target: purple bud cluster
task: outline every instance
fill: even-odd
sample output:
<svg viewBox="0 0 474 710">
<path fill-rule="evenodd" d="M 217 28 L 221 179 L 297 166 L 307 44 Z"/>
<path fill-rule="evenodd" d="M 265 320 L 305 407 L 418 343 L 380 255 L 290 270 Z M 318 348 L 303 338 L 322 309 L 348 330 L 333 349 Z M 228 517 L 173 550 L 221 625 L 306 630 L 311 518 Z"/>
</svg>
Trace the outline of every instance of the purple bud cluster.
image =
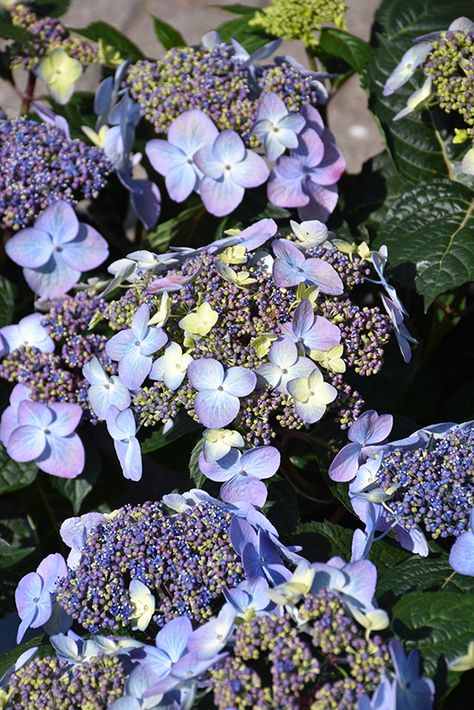
<svg viewBox="0 0 474 710">
<path fill-rule="evenodd" d="M 57 710 L 86 709 L 99 709 L 109 707 L 113 701 L 122 697 L 126 680 L 126 673 L 120 659 L 115 656 L 99 655 L 73 665 L 54 656 L 36 657 L 11 675 L 7 706 L 11 710 L 49 710 L 53 707 Z"/>
<path fill-rule="evenodd" d="M 251 143 L 250 130 L 256 118 L 259 96 L 265 93 L 276 93 L 285 103 L 289 111 L 298 111 L 306 104 L 317 105 L 319 93 L 314 80 L 309 74 L 304 74 L 286 61 L 268 66 L 253 67 L 252 75 L 245 65 L 245 60 L 237 57 L 231 45 L 220 44 L 212 48 L 177 47 L 168 51 L 162 59 L 153 61 L 145 60 L 137 62 L 129 71 L 127 81 L 132 96 L 139 104 L 146 119 L 151 122 L 159 134 L 166 133 L 171 123 L 184 112 L 191 109 L 198 109 L 209 115 L 219 130 L 230 129 L 237 131 L 247 143 Z"/>
<path fill-rule="evenodd" d="M 60 199 L 76 204 L 80 199 L 95 199 L 106 184 L 107 178 L 112 168 L 102 149 L 90 146 L 78 139 L 71 140 L 57 127 L 22 117 L 10 120 L 0 120 L 0 160 L 2 167 L 0 175 L 0 224 L 11 227 L 15 230 L 31 225 L 39 214 L 49 205 Z"/>
<path fill-rule="evenodd" d="M 73 35 L 59 19 L 48 17 L 40 18 L 28 7 L 21 3 L 14 5 L 10 11 L 12 23 L 16 27 L 26 30 L 34 38 L 28 46 L 23 45 L 19 46 L 13 45 L 11 65 L 13 69 L 23 69 L 30 70 L 34 68 L 39 59 L 55 49 L 63 49 L 70 56 L 80 62 L 83 66 L 98 63 L 98 52 L 96 47 L 82 38 Z"/>
<path fill-rule="evenodd" d="M 390 500 L 386 507 L 387 520 L 396 520 L 408 530 L 418 525 L 433 538 L 453 536 L 457 537 L 469 529 L 469 514 L 474 505 L 474 432 L 472 428 L 453 427 L 440 438 L 431 436 L 425 444 L 416 448 L 389 448 L 384 453 L 377 475 L 380 484 L 384 490 L 399 486 L 394 499 Z"/>
<path fill-rule="evenodd" d="M 160 628 L 172 618 L 185 614 L 200 623 L 213 615 L 213 607 L 225 587 L 232 588 L 243 579 L 243 571 L 239 560 L 232 547 L 228 534 L 231 514 L 211 504 L 201 504 L 176 515 L 169 515 L 161 503 L 148 502 L 134 507 L 128 505 L 116 512 L 106 521 L 98 525 L 89 535 L 82 551 L 80 563 L 60 582 L 57 597 L 59 604 L 86 630 L 92 632 L 107 629 L 119 630 L 129 627 L 134 612 L 129 592 L 130 581 L 136 579 L 146 585 L 155 597 L 156 603 L 152 626 Z"/>
<path fill-rule="evenodd" d="M 300 622 L 297 626 L 290 614 L 256 616 L 236 627 L 233 651 L 210 672 L 215 705 L 222 710 L 229 707 L 270 709 L 275 707 L 293 710 L 309 707 L 319 710 L 342 708 L 350 710 L 357 706 L 357 700 L 365 692 L 372 693 L 390 666 L 389 650 L 378 636 L 366 641 L 361 630 L 350 616 L 334 593 L 324 589 L 316 596 L 308 596 L 298 611 Z"/>
</svg>

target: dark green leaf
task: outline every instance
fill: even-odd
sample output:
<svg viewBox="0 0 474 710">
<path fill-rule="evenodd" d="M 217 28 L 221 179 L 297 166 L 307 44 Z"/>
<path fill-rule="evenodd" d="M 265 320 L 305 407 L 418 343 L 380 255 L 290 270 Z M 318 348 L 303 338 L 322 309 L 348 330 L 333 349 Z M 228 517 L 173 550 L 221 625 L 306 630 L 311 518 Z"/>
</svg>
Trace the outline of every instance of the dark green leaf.
<svg viewBox="0 0 474 710">
<path fill-rule="evenodd" d="M 178 46 L 186 46 L 186 42 L 179 32 L 169 24 L 153 15 L 154 29 L 156 36 L 164 48 L 168 50 Z"/>
<path fill-rule="evenodd" d="M 386 137 L 388 146 L 397 168 L 404 177 L 414 182 L 431 179 L 437 176 L 450 176 L 448 154 L 451 149 L 451 141 L 444 129 L 448 119 L 444 116 L 440 117 L 431 111 L 411 114 L 402 120 L 393 123 L 393 116 L 405 106 L 408 96 L 421 85 L 421 73 L 416 74 L 414 78 L 392 96 L 384 97 L 382 93 L 385 82 L 415 38 L 429 32 L 445 29 L 454 18 L 471 13 L 472 0 L 451 0 L 447 2 L 433 3 L 429 0 L 384 0 L 376 15 L 375 24 L 376 32 L 372 39 L 374 50 L 364 75 L 364 83 L 370 93 L 369 106 L 376 116 Z"/>
<path fill-rule="evenodd" d="M 16 564 L 34 551 L 35 547 L 16 547 L 13 545 L 0 538 L 0 569 L 8 568 Z"/>
<path fill-rule="evenodd" d="M 60 17 L 65 14 L 71 4 L 71 0 L 35 0 L 34 5 L 34 12 L 43 16 L 56 17 Z"/>
<path fill-rule="evenodd" d="M 265 513 L 278 530 L 280 535 L 288 535 L 294 531 L 299 521 L 299 513 L 298 498 L 294 487 L 285 479 L 274 476 L 269 485 L 268 498 L 268 504 Z"/>
<path fill-rule="evenodd" d="M 233 39 L 237 40 L 250 54 L 268 43 L 270 38 L 265 33 L 258 29 L 249 26 L 248 21 L 252 15 L 249 15 L 244 17 L 226 22 L 218 27 L 217 31 L 226 42 L 230 42 Z"/>
<path fill-rule="evenodd" d="M 130 59 L 136 61 L 145 58 L 140 49 L 123 34 L 113 26 L 103 21 L 98 21 L 90 24 L 86 27 L 82 28 L 77 28 L 70 30 L 98 43 L 100 39 L 107 45 L 112 47 L 120 53 L 124 59 Z"/>
<path fill-rule="evenodd" d="M 22 28 L 14 26 L 8 13 L 0 11 L 0 37 L 4 39 L 14 40 L 20 44 L 25 45 L 31 41 L 32 37 L 28 31 Z"/>
<path fill-rule="evenodd" d="M 361 39 L 349 33 L 339 29 L 333 28 L 323 28 L 320 35 L 319 48 L 325 53 L 334 56 L 343 60 L 356 72 L 361 72 L 366 66 L 369 60 L 371 52 L 371 48 L 369 44 Z"/>
<path fill-rule="evenodd" d="M 292 538 L 292 543 L 303 545 L 303 554 L 311 561 L 324 561 L 333 556 L 339 556 L 347 560 L 350 558 L 351 550 L 352 530 L 333 524 L 328 521 L 320 522 L 316 522 L 303 523 L 298 526 Z"/>
<path fill-rule="evenodd" d="M 0 656 L 0 677 L 11 667 L 24 652 L 36 646 L 40 647 L 39 652 L 42 655 L 52 655 L 53 651 L 52 647 L 48 644 L 41 644 L 46 637 L 43 635 L 39 635 L 17 646 L 13 649 L 5 653 Z"/>
<path fill-rule="evenodd" d="M 393 592 L 400 596 L 408 592 L 434 590 L 444 588 L 448 591 L 456 591 L 474 593 L 474 579 L 457 574 L 452 576 L 453 571 L 448 562 L 448 558 L 445 553 L 440 556 L 431 556 L 423 558 L 417 556 L 406 559 L 400 563 L 387 568 L 379 574 L 377 588 L 378 594 L 384 594 L 388 592 Z M 376 549 L 378 542 L 373 548 Z"/>
<path fill-rule="evenodd" d="M 0 445 L 0 494 L 9 493 L 23 488 L 31 484 L 36 478 L 38 471 L 37 467 L 31 463 L 18 463 L 9 457 L 4 447 Z"/>
<path fill-rule="evenodd" d="M 379 230 L 375 245 L 387 244 L 389 250 L 391 267 L 400 266 L 399 273 L 401 280 L 411 286 L 415 285 L 418 292 L 424 297 L 426 309 L 442 293 L 474 279 L 474 193 L 462 185 L 445 180 L 434 180 L 419 185 L 404 193 L 391 207 L 383 224 Z"/>
<path fill-rule="evenodd" d="M 12 322 L 14 312 L 16 292 L 16 288 L 14 284 L 4 277 L 0 275 L 0 328 Z"/>
<path fill-rule="evenodd" d="M 197 428 L 197 424 L 187 415 L 178 416 L 172 428 L 167 432 L 163 434 L 163 430 L 156 431 L 141 443 L 142 454 L 148 454 L 165 446 Z"/>
<path fill-rule="evenodd" d="M 227 5 L 223 5 L 215 4 L 210 6 L 221 10 L 235 14 L 244 15 L 255 15 L 255 8 L 244 5 L 239 4 Z"/>
<path fill-rule="evenodd" d="M 392 610 L 393 620 L 393 628 L 398 636 L 406 642 L 407 646 L 418 648 L 423 658 L 424 670 L 429 674 L 434 674 L 441 660 L 445 662 L 466 653 L 469 642 L 474 639 L 474 594 L 463 594 L 447 591 L 417 592 L 406 594 L 396 603 Z"/>
<path fill-rule="evenodd" d="M 162 223 L 154 230 L 147 234 L 147 241 L 154 250 L 160 253 L 167 250 L 171 242 L 177 238 L 180 234 L 185 234 L 188 241 L 192 232 L 199 221 L 199 215 L 205 215 L 201 200 L 191 200 L 191 204 L 180 211 L 177 216 Z"/>
<path fill-rule="evenodd" d="M 189 464 L 189 469 L 190 477 L 193 483 L 196 488 L 202 488 L 205 478 L 199 467 L 198 460 L 203 448 L 204 443 L 202 437 L 201 437 L 196 444 L 193 449 L 191 453 Z"/>
<path fill-rule="evenodd" d="M 85 470 L 80 476 L 74 479 L 64 479 L 56 477 L 51 477 L 51 483 L 60 493 L 63 496 L 69 500 L 72 506 L 75 515 L 79 513 L 83 501 L 92 489 L 98 477 L 100 470 L 100 459 L 98 453 L 93 449 L 88 446 Z"/>
</svg>

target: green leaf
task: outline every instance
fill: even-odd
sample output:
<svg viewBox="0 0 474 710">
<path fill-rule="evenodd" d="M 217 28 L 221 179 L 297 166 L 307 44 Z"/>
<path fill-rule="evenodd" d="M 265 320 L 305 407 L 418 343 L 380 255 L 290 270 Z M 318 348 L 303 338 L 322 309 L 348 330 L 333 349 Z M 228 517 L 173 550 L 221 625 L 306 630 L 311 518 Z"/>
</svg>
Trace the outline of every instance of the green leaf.
<svg viewBox="0 0 474 710">
<path fill-rule="evenodd" d="M 14 26 L 7 12 L 0 12 L 0 37 L 4 39 L 14 40 L 20 44 L 25 45 L 30 43 L 32 39 L 32 35 L 25 29 Z"/>
<path fill-rule="evenodd" d="M 70 29 L 71 31 L 98 43 L 100 39 L 106 44 L 114 48 L 122 55 L 124 59 L 129 59 L 136 61 L 144 58 L 143 54 L 139 48 L 123 34 L 113 26 L 103 21 L 99 21 L 89 24 L 87 27 Z"/>
<path fill-rule="evenodd" d="M 180 46 L 186 46 L 186 42 L 179 32 L 169 24 L 155 16 L 152 16 L 153 20 L 155 33 L 162 46 L 167 50 Z"/>
<path fill-rule="evenodd" d="M 379 230 L 375 246 L 388 245 L 390 267 L 400 266 L 398 272 L 402 281 L 411 286 L 415 285 L 418 292 L 425 298 L 425 309 L 441 294 L 474 279 L 474 193 L 465 186 L 445 180 L 433 180 L 419 185 L 404 193 L 392 206 L 385 221 Z"/>
<path fill-rule="evenodd" d="M 369 44 L 361 39 L 345 31 L 334 28 L 323 28 L 320 35 L 319 48 L 325 53 L 334 56 L 343 60 L 353 69 L 357 72 L 362 72 L 369 60 L 371 53 L 371 48 Z"/>
<path fill-rule="evenodd" d="M 0 656 L 0 677 L 10 668 L 25 651 L 34 647 L 39 647 L 38 653 L 42 656 L 53 655 L 53 648 L 48 644 L 44 644 L 42 643 L 45 638 L 45 635 L 39 635 L 17 646 L 13 649 L 5 653 Z"/>
<path fill-rule="evenodd" d="M 4 277 L 0 275 L 0 328 L 12 322 L 13 317 L 17 290 L 14 284 Z"/>
<path fill-rule="evenodd" d="M 242 15 L 254 15 L 256 11 L 254 7 L 250 7 L 245 5 L 238 4 L 228 5 L 222 5 L 216 4 L 209 7 L 217 8 L 223 11 L 235 14 Z"/>
<path fill-rule="evenodd" d="M 25 547 L 19 548 L 14 546 L 0 538 L 0 569 L 8 568 L 16 564 L 34 551 L 35 547 Z"/>
<path fill-rule="evenodd" d="M 399 121 L 393 122 L 394 115 L 405 106 L 408 96 L 421 85 L 421 72 L 416 73 L 412 80 L 391 96 L 385 98 L 382 93 L 385 82 L 415 38 L 426 33 L 446 29 L 451 21 L 458 16 L 469 15 L 472 8 L 472 0 L 452 0 L 445 2 L 434 3 L 429 0 L 384 0 L 375 17 L 375 32 L 372 38 L 373 52 L 364 75 L 364 83 L 370 94 L 369 106 L 377 118 L 386 137 L 387 144 L 397 168 L 403 176 L 413 182 L 431 179 L 438 176 L 449 176 L 449 153 L 452 149 L 450 136 L 437 127 L 440 119 L 431 110 L 412 114 Z M 451 120 L 443 114 L 442 120 L 445 125 Z"/>
<path fill-rule="evenodd" d="M 37 467 L 31 463 L 18 463 L 9 457 L 4 447 L 0 445 L 0 495 L 18 490 L 24 488 L 32 483 L 36 478 L 38 471 Z"/>
<path fill-rule="evenodd" d="M 474 639 L 474 595 L 457 593 L 448 591 L 416 592 L 404 595 L 392 608 L 393 628 L 396 634 L 405 641 L 408 647 L 416 647 L 422 655 L 425 673 L 434 674 L 439 666 L 440 660 L 445 662 L 466 653 L 469 642 Z M 455 683 L 459 678 L 459 674 L 449 674 L 453 676 L 458 675 L 449 684 Z"/>
<path fill-rule="evenodd" d="M 147 240 L 150 245 L 155 251 L 162 252 L 167 250 L 171 242 L 181 234 L 186 234 L 188 242 L 190 238 L 190 232 L 193 232 L 199 221 L 199 216 L 205 214 L 201 200 L 197 199 L 191 199 L 191 204 L 180 211 L 177 216 L 162 223 L 153 231 L 147 234 Z"/>
<path fill-rule="evenodd" d="M 26 517 L 20 517 L 18 518 L 6 518 L 0 519 L 0 569 L 6 569 L 16 564 L 35 550 L 35 547 L 30 544 L 36 541 L 32 528 Z"/>
<path fill-rule="evenodd" d="M 196 429 L 198 425 L 187 415 L 178 416 L 175 422 L 169 431 L 163 434 L 163 428 L 159 431 L 155 431 L 152 435 L 143 441 L 141 445 L 142 454 L 148 454 L 165 446 L 186 434 Z"/>
<path fill-rule="evenodd" d="M 217 29 L 217 31 L 225 42 L 230 42 L 233 38 L 237 41 L 250 53 L 252 53 L 269 42 L 270 38 L 262 31 L 249 25 L 248 21 L 253 15 L 249 14 L 243 17 L 223 23 Z"/>
<path fill-rule="evenodd" d="M 449 591 L 474 593 L 474 579 L 457 574 L 452 576 L 453 571 L 448 562 L 448 556 L 444 553 L 439 556 L 431 556 L 423 558 L 418 556 L 406 558 L 400 564 L 392 565 L 378 574 L 377 593 L 382 594 L 393 592 L 400 596 L 408 592 L 432 590 L 438 590 L 442 587 Z M 378 542 L 373 548 L 376 549 Z"/>
<path fill-rule="evenodd" d="M 51 17 L 60 17 L 65 14 L 71 4 L 71 0 L 35 0 L 34 5 L 34 12 L 44 17 L 46 16 Z"/>
<path fill-rule="evenodd" d="M 196 444 L 193 449 L 191 453 L 189 464 L 189 469 L 190 477 L 194 484 L 196 488 L 202 488 L 204 482 L 206 478 L 204 474 L 201 471 L 198 463 L 199 457 L 203 449 L 204 442 L 202 436 Z"/>
</svg>

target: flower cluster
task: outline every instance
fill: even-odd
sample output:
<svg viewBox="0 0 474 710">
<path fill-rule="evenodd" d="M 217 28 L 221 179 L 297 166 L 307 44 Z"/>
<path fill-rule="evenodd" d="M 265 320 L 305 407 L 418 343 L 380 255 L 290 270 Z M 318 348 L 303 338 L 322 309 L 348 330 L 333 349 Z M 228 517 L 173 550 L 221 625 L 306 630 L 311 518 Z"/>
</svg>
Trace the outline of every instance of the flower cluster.
<svg viewBox="0 0 474 710">
<path fill-rule="evenodd" d="M 14 26 L 25 30 L 33 37 L 32 44 L 19 46 L 13 45 L 11 65 L 12 69 L 23 69 L 30 70 L 35 68 L 41 58 L 58 49 L 64 50 L 70 57 L 79 62 L 83 66 L 98 63 L 99 59 L 97 47 L 86 40 L 77 36 L 72 35 L 68 29 L 60 20 L 50 17 L 39 18 L 31 8 L 22 3 L 15 3 L 10 10 L 11 19 Z"/>
<path fill-rule="evenodd" d="M 298 0 L 272 0 L 271 4 L 263 10 L 259 10 L 249 22 L 251 26 L 261 28 L 268 34 L 279 38 L 300 40 L 308 47 L 317 47 L 319 43 L 318 37 L 315 33 L 319 32 L 323 26 L 330 24 L 340 28 L 345 28 L 345 14 L 347 7 L 345 0 L 308 0 L 303 3 Z"/>
<path fill-rule="evenodd" d="M 306 105 L 319 105 L 326 95 L 324 87 L 318 78 L 287 58 L 282 58 L 272 64 L 264 66 L 248 64 L 249 56 L 233 45 L 219 43 L 212 47 L 180 47 L 169 50 L 162 59 L 154 61 L 145 60 L 137 62 L 128 70 L 127 81 L 131 95 L 139 104 L 145 118 L 153 124 L 157 133 L 162 134 L 167 132 L 172 122 L 188 110 L 199 109 L 211 118 L 219 130 L 231 129 L 237 132 L 248 146 L 257 140 L 251 137 L 251 128 L 256 119 L 259 96 L 273 92 L 283 101 L 288 111 L 299 111 Z"/>
<path fill-rule="evenodd" d="M 242 566 L 229 540 L 229 527 L 232 515 L 216 505 L 203 503 L 172 516 L 161 503 L 145 503 L 134 507 L 128 505 L 96 523 L 96 527 L 90 530 L 80 550 L 80 558 L 59 585 L 57 596 L 58 604 L 88 632 L 137 628 L 144 630 L 152 620 L 152 628 L 160 628 L 169 620 L 181 614 L 187 614 L 198 623 L 209 617 L 224 588 L 236 586 L 243 578 Z M 62 527 L 62 538 L 77 551 L 77 529 L 81 524 L 80 520 L 74 519 Z M 147 620 L 145 624 L 139 624 L 142 617 Z"/>
<path fill-rule="evenodd" d="M 447 31 L 433 33 L 418 40 L 403 56 L 399 63 L 386 82 L 383 95 L 390 95 L 410 80 L 419 67 L 425 76 L 425 81 L 422 87 L 417 89 L 407 100 L 407 105 L 395 116 L 394 121 L 402 118 L 408 114 L 429 104 L 436 103 L 447 113 L 458 112 L 466 127 L 455 130 L 454 144 L 474 140 L 474 23 L 466 17 L 460 17 L 452 22 Z M 474 175 L 474 148 L 469 148 L 461 164 L 461 171 L 469 175 Z"/>
<path fill-rule="evenodd" d="M 18 230 L 31 224 L 44 209 L 59 199 L 74 204 L 81 199 L 95 198 L 105 185 L 112 168 L 103 151 L 99 148 L 89 146 L 79 139 L 69 139 L 65 132 L 56 126 L 36 122 L 27 118 L 18 118 L 10 120 L 0 120 L 0 160 L 2 167 L 0 178 L 0 224 Z"/>
<path fill-rule="evenodd" d="M 328 474 L 336 481 L 351 481 L 350 494 L 354 510 L 365 524 L 369 546 L 375 530 L 392 530 L 401 544 L 409 549 L 414 549 L 420 554 L 429 554 L 424 533 L 433 539 L 460 536 L 468 531 L 470 513 L 474 505 L 474 435 L 472 421 L 461 425 L 440 424 L 425 428 L 400 441 L 382 443 L 389 435 L 392 424 L 392 417 L 385 415 L 378 417 L 375 411 L 368 411 L 349 430 L 350 443 L 341 450 L 331 465 Z"/>
</svg>

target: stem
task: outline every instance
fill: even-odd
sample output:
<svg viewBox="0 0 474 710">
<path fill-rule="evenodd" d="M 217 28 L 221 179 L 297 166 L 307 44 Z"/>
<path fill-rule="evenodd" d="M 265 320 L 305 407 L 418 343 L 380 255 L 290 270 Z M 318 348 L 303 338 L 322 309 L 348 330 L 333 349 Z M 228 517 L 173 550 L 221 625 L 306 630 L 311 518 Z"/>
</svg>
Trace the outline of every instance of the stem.
<svg viewBox="0 0 474 710">
<path fill-rule="evenodd" d="M 30 69 L 28 77 L 26 88 L 22 98 L 22 102 L 20 112 L 21 116 L 29 113 L 34 94 L 35 87 L 36 83 L 36 76 Z"/>
<path fill-rule="evenodd" d="M 454 570 L 444 581 L 440 588 L 440 589 L 444 589 L 447 585 L 452 580 L 456 573 Z"/>
</svg>

